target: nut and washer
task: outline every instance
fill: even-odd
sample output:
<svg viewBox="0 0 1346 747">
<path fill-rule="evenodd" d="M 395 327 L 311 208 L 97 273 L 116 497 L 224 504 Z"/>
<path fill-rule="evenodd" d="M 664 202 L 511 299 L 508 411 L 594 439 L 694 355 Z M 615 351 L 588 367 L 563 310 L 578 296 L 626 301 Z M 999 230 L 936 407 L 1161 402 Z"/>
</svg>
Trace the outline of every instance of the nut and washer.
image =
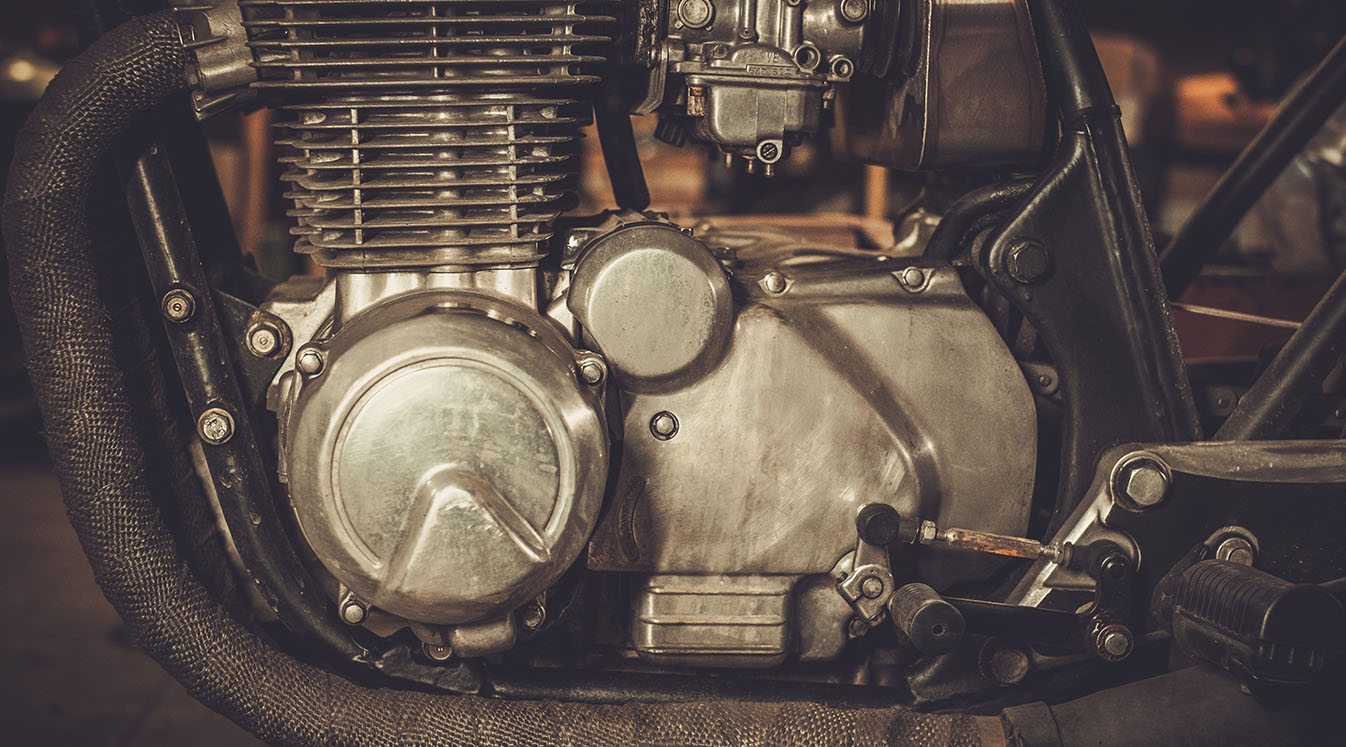
<svg viewBox="0 0 1346 747">
<path fill-rule="evenodd" d="M 668 440 L 674 437 L 677 433 L 679 429 L 679 421 L 673 413 L 666 411 L 660 411 L 651 418 L 650 425 L 650 431 L 658 440 Z"/>
<path fill-rule="evenodd" d="M 1134 645 L 1134 638 L 1129 629 L 1122 625 L 1116 624 L 1111 624 L 1106 626 L 1098 633 L 1095 644 L 1098 655 L 1108 661 L 1120 661 L 1128 657 Z"/>
<path fill-rule="evenodd" d="M 181 288 L 175 288 L 164 294 L 161 305 L 163 315 L 170 321 L 176 323 L 184 323 L 188 321 L 194 316 L 196 308 L 196 301 L 191 292 Z"/>
<path fill-rule="evenodd" d="M 1119 465 L 1114 475 L 1113 485 L 1114 497 L 1120 497 L 1133 506 L 1142 510 L 1152 508 L 1163 502 L 1167 495 L 1171 481 L 1170 474 L 1166 466 L 1156 456 L 1145 454 L 1137 454 L 1125 458 Z"/>
<path fill-rule="evenodd" d="M 232 415 L 227 411 L 217 406 L 204 411 L 198 419 L 198 434 L 205 443 L 212 445 L 220 445 L 229 441 L 234 433 L 235 424 Z"/>
<path fill-rule="evenodd" d="M 435 661 L 440 662 L 448 660 L 452 655 L 452 650 L 449 646 L 425 643 L 423 649 L 427 657 Z"/>
</svg>

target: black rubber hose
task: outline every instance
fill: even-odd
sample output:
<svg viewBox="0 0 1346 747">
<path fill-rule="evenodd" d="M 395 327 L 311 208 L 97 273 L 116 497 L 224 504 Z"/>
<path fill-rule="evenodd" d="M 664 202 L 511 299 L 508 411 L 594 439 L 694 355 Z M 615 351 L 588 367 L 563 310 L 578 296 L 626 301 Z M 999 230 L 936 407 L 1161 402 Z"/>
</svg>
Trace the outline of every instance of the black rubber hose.
<svg viewBox="0 0 1346 747">
<path fill-rule="evenodd" d="M 56 77 L 19 137 L 4 206 L 4 235 L 11 268 L 11 287 L 51 457 L 60 476 L 67 509 L 101 587 L 140 645 L 200 700 L 266 740 L 282 744 L 547 744 L 732 743 L 736 744 L 899 743 L 977 745 L 989 719 L 915 713 L 902 707 L 845 709 L 807 703 L 708 701 L 610 706 L 542 701 L 515 701 L 363 687 L 278 651 L 231 617 L 207 591 L 183 557 L 154 499 L 152 477 L 164 467 L 148 460 L 136 425 L 138 409 L 119 359 L 112 318 L 99 297 L 86 218 L 90 189 L 100 157 L 135 115 L 183 88 L 184 53 L 171 16 L 160 13 L 130 21 L 104 36 Z M 169 501 L 204 501 L 188 481 L 179 483 Z"/>
<path fill-rule="evenodd" d="M 1024 179 L 1003 183 L 993 184 L 976 189 L 960 197 L 942 218 L 932 234 L 923 255 L 926 259 L 951 260 L 961 251 L 973 234 L 990 226 L 990 222 L 1001 211 L 1014 207 L 1032 191 L 1034 180 Z"/>
</svg>

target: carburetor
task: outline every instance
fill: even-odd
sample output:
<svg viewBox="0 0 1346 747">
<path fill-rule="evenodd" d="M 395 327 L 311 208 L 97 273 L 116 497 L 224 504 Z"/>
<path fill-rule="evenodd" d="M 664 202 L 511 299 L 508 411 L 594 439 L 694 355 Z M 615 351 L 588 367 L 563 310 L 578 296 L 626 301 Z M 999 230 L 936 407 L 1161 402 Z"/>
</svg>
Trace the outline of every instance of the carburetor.
<svg viewBox="0 0 1346 747">
<path fill-rule="evenodd" d="M 821 129 L 824 109 L 831 105 L 834 84 L 847 82 L 862 68 L 877 73 L 876 54 L 866 47 L 866 36 L 877 39 L 882 28 L 891 27 L 899 4 L 867 0 L 670 0 L 667 5 L 667 34 L 661 44 L 651 74 L 650 94 L 644 106 L 649 109 L 661 102 L 673 100 L 660 136 L 677 141 L 689 134 L 716 145 L 731 165 L 737 157 L 746 160 L 749 170 L 770 175 L 789 149 Z"/>
</svg>

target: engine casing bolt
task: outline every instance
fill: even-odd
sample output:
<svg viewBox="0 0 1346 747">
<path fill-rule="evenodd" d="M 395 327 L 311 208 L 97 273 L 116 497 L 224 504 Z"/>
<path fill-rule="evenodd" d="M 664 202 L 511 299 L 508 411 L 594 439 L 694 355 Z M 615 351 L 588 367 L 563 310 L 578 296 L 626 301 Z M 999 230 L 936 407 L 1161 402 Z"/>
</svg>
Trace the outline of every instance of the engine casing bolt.
<svg viewBox="0 0 1346 747">
<path fill-rule="evenodd" d="M 323 354 L 318 349 L 311 347 L 307 347 L 299 351 L 296 360 L 296 368 L 303 374 L 309 376 L 314 376 L 322 372 L 325 363 Z"/>
<path fill-rule="evenodd" d="M 280 336 L 275 328 L 268 324 L 262 323 L 254 327 L 250 330 L 246 341 L 248 349 L 254 356 L 264 358 L 272 355 L 280 348 Z"/>
<path fill-rule="evenodd" d="M 778 294 L 782 293 L 786 290 L 787 282 L 785 276 L 776 271 L 772 271 L 765 274 L 762 278 L 760 282 L 761 287 L 767 292 L 773 294 Z"/>
<path fill-rule="evenodd" d="M 161 306 L 163 315 L 170 321 L 176 323 L 184 323 L 188 321 L 194 316 L 196 305 L 193 295 L 185 289 L 176 288 L 167 292 L 163 297 Z"/>
<path fill-rule="evenodd" d="M 215 407 L 204 411 L 198 419 L 198 433 L 203 441 L 212 445 L 220 445 L 229 441 L 234 433 L 234 420 L 231 414 L 222 408 Z"/>
<path fill-rule="evenodd" d="M 651 433 L 659 440 L 668 440 L 674 437 L 677 433 L 679 429 L 679 423 L 676 417 L 673 413 L 666 411 L 657 412 L 651 419 L 650 424 Z"/>
<path fill-rule="evenodd" d="M 597 360 L 591 358 L 582 361 L 579 365 L 579 371 L 580 379 L 587 385 L 594 386 L 602 382 L 605 374 L 605 370 L 603 364 Z"/>
</svg>

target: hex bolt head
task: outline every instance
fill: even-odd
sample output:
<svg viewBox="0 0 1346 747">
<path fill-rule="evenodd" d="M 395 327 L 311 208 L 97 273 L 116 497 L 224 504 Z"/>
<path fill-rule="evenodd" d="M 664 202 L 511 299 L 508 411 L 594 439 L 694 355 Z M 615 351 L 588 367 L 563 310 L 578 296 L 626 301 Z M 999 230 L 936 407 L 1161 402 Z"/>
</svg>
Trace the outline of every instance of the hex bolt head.
<svg viewBox="0 0 1346 747">
<path fill-rule="evenodd" d="M 1146 457 L 1141 457 L 1131 461 L 1124 466 L 1119 475 L 1117 486 L 1125 497 L 1138 507 L 1144 509 L 1151 508 L 1161 503 L 1166 497 L 1169 487 L 1170 479 L 1166 470 L 1154 460 Z"/>
<path fill-rule="evenodd" d="M 185 323 L 195 315 L 196 303 L 194 296 L 186 289 L 176 288 L 167 292 L 163 297 L 161 305 L 163 315 L 170 321 L 176 323 Z"/>
<path fill-rule="evenodd" d="M 1217 547 L 1215 555 L 1216 559 L 1248 566 L 1253 564 L 1255 557 L 1255 551 L 1251 543 L 1246 538 L 1239 536 L 1225 538 Z"/>
<path fill-rule="evenodd" d="M 1035 283 L 1045 278 L 1050 268 L 1050 256 L 1045 247 L 1036 241 L 1027 240 L 1016 243 L 1009 251 L 1006 269 L 1009 275 L 1016 281 L 1022 284 L 1030 284 Z"/>
<path fill-rule="evenodd" d="M 864 20 L 867 16 L 869 12 L 868 3 L 864 0 L 843 0 L 840 4 L 840 15 L 846 21 L 852 23 L 858 23 Z"/>
<path fill-rule="evenodd" d="M 578 370 L 581 381 L 587 385 L 591 386 L 595 386 L 603 381 L 605 374 L 605 368 L 601 362 L 594 358 L 589 358 L 581 361 Z"/>
<path fill-rule="evenodd" d="M 673 413 L 666 411 L 657 412 L 651 419 L 650 424 L 650 431 L 658 440 L 668 440 L 674 437 L 677 433 L 679 429 L 679 421 Z"/>
<path fill-rule="evenodd" d="M 203 412 L 198 419 L 198 433 L 202 440 L 208 444 L 215 445 L 220 445 L 229 441 L 234 433 L 234 420 L 231 414 L 222 408 L 214 407 Z"/>
<path fill-rule="evenodd" d="M 883 592 L 885 584 L 881 579 L 875 576 L 868 576 L 861 583 L 860 589 L 862 594 L 867 598 L 874 599 L 880 596 Z"/>
<path fill-rule="evenodd" d="M 1134 643 L 1133 636 L 1125 626 L 1114 624 L 1104 627 L 1099 633 L 1096 640 L 1097 650 L 1100 656 L 1110 661 L 1120 661 L 1126 658 L 1131 653 Z"/>
<path fill-rule="evenodd" d="M 351 600 L 345 603 L 341 610 L 341 618 L 346 624 L 353 625 L 359 625 L 363 623 L 367 617 L 367 611 L 366 607 L 357 601 Z"/>
<path fill-rule="evenodd" d="M 767 292 L 773 294 L 779 294 L 785 292 L 787 285 L 787 281 L 784 275 L 776 271 L 772 271 L 765 274 L 760 281 L 761 287 Z"/>
<path fill-rule="evenodd" d="M 312 347 L 306 347 L 299 351 L 296 357 L 296 368 L 303 374 L 309 376 L 315 376 L 322 372 L 325 364 L 325 360 L 321 351 Z"/>
<path fill-rule="evenodd" d="M 268 357 L 275 353 L 280 347 L 280 336 L 275 328 L 268 324 L 263 323 L 254 327 L 249 331 L 246 342 L 248 349 L 254 356 L 262 358 Z"/>
</svg>

